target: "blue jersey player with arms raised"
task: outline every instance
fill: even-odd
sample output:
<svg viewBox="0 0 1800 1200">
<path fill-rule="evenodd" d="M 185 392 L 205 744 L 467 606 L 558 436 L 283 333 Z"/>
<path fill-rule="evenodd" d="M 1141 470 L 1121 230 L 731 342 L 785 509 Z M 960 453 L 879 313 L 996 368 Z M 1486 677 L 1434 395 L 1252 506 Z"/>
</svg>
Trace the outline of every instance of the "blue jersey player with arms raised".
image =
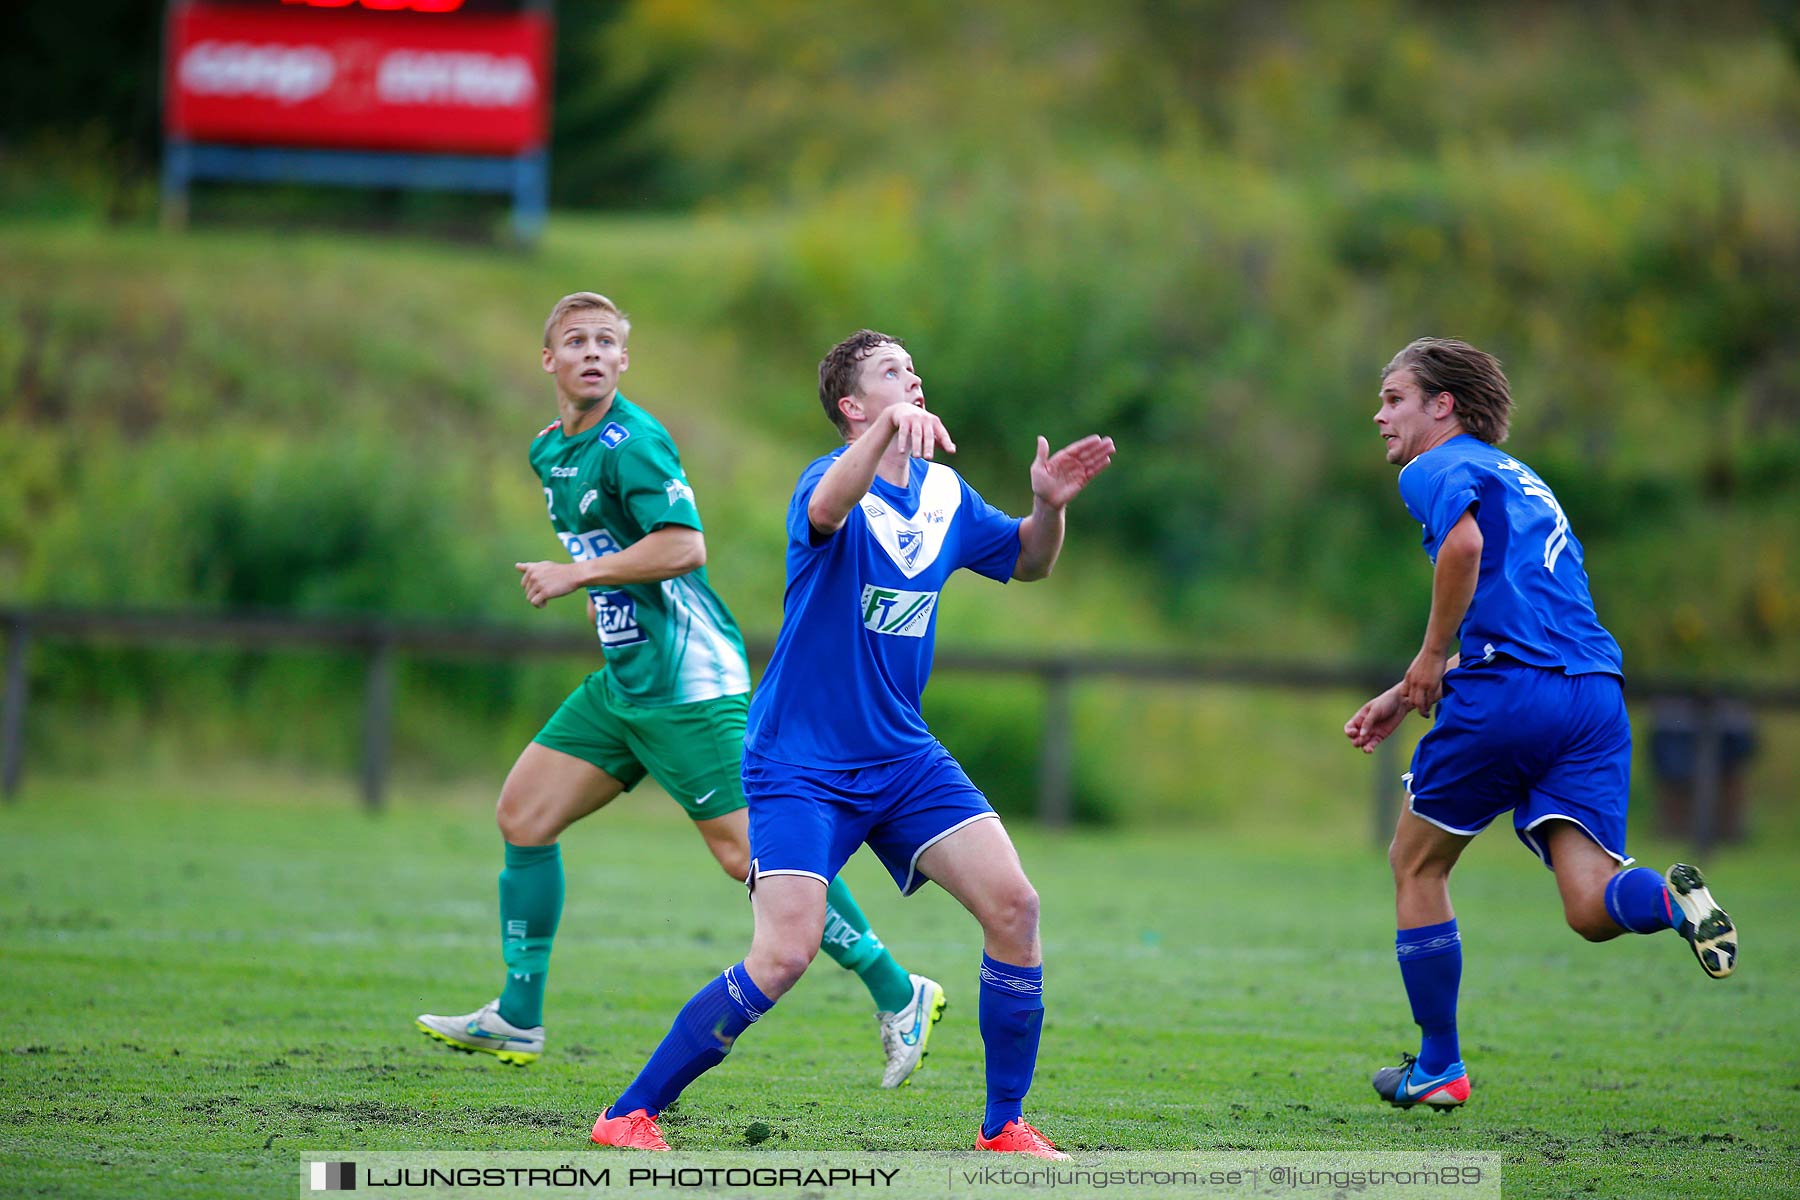
<svg viewBox="0 0 1800 1200">
<path fill-rule="evenodd" d="M 580 291 L 559 299 L 545 322 L 541 364 L 555 382 L 559 417 L 534 438 L 529 458 L 542 484 L 548 516 L 570 559 L 515 563 L 524 597 L 536 607 L 581 590 L 607 662 L 580 684 L 518 758 L 503 787 L 496 811 L 505 857 L 498 890 L 506 977 L 501 995 L 472 1014 L 420 1014 L 416 1028 L 459 1051 L 486 1053 L 512 1065 L 528 1065 L 546 1051 L 543 1011 L 549 961 L 565 898 L 560 838 L 566 830 L 651 775 L 682 806 L 723 871 L 745 880 L 751 859 L 740 766 L 751 679 L 738 626 L 707 580 L 701 518 L 674 442 L 660 422 L 618 390 L 629 363 L 629 319 L 606 296 Z M 933 981 L 904 971 L 871 929 L 845 884 L 833 878 L 829 886 L 822 947 L 836 962 L 859 975 L 875 1000 L 884 1062 L 882 1087 L 899 1087 L 921 1063 L 930 1029 L 945 1009 L 944 991 Z"/>
<path fill-rule="evenodd" d="M 1469 1098 L 1469 1080 L 1459 1049 L 1456 1012 L 1461 972 L 1461 939 L 1448 894 L 1448 876 L 1469 840 L 1510 809 L 1517 835 L 1554 873 L 1570 928 L 1592 942 L 1675 929 L 1687 940 L 1707 975 L 1721 979 L 1735 968 L 1738 934 L 1694 867 L 1677 863 L 1665 875 L 1632 866 L 1624 848 L 1631 745 L 1618 644 L 1597 620 L 1580 547 L 1553 492 L 1529 467 L 1496 448 L 1507 434 L 1512 402 L 1508 383 L 1495 358 L 1463 342 L 1425 337 L 1408 345 L 1384 369 L 1375 421 L 1399 476 L 1402 499 L 1424 531 L 1424 547 L 1434 564 L 1432 602 L 1424 643 L 1402 681 L 1364 705 L 1344 726 L 1351 743 L 1369 753 L 1412 711 L 1437 718 L 1415 753 L 1390 858 L 1396 884 L 1397 956 L 1415 1021 L 1422 1029 L 1421 1050 L 1373 1077 L 1376 1093 L 1395 1106 L 1456 1107 Z"/>
<path fill-rule="evenodd" d="M 941 421 L 929 411 L 910 356 L 897 339 L 865 329 L 836 346 L 820 365 L 820 402 L 848 444 L 814 461 L 801 475 L 788 511 L 787 587 L 782 629 L 750 714 L 742 777 L 750 809 L 751 889 L 755 928 L 749 953 L 692 997 L 634 1082 L 598 1117 L 591 1137 L 599 1144 L 666 1151 L 656 1118 L 701 1073 L 723 1061 L 734 1040 L 795 984 L 813 957 L 826 911 L 826 884 L 861 844 L 870 845 L 905 894 L 934 881 L 964 905 L 983 927 L 978 1019 L 986 1054 L 987 1105 L 976 1147 L 1050 1158 L 1066 1157 L 1024 1119 L 1022 1106 L 1035 1066 L 1044 1005 L 1037 897 L 1004 828 L 979 790 L 927 728 L 919 711 L 935 638 L 937 598 L 949 575 L 963 567 L 998 581 L 1047 577 L 1063 545 L 1064 507 L 1111 461 L 1112 440 L 1092 435 L 1052 455 L 1041 436 L 1030 475 L 1034 509 L 1021 522 L 991 507 L 935 454 L 956 449 Z"/>
</svg>

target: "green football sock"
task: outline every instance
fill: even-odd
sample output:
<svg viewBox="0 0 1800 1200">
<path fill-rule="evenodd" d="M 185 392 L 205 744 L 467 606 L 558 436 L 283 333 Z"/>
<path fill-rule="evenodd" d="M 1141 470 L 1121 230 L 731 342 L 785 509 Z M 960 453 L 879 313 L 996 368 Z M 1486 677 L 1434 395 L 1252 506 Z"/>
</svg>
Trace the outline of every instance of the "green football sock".
<svg viewBox="0 0 1800 1200">
<path fill-rule="evenodd" d="M 855 972 L 866 986 L 881 1011 L 894 1012 L 905 1006 L 913 997 L 910 976 L 895 960 L 870 926 L 845 883 L 839 877 L 830 883 L 827 895 L 827 911 L 821 949 L 842 967 Z"/>
<path fill-rule="evenodd" d="M 505 843 L 505 866 L 499 876 L 500 914 L 504 957 L 508 972 L 499 1007 L 499 1016 L 519 1028 L 530 1028 L 541 1025 L 548 962 L 564 899 L 564 878 L 559 846 L 517 846 Z"/>
</svg>

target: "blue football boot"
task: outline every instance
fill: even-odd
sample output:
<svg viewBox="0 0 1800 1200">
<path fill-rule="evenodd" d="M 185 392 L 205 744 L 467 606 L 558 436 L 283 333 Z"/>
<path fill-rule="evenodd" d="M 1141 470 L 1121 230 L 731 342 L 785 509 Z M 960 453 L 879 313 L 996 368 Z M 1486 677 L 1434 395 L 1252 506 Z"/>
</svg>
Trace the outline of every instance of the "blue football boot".
<svg viewBox="0 0 1800 1200">
<path fill-rule="evenodd" d="M 1427 1076 L 1418 1068 L 1416 1055 L 1402 1054 L 1402 1065 L 1383 1068 L 1373 1076 L 1373 1086 L 1381 1098 L 1397 1107 L 1406 1108 L 1422 1103 L 1440 1111 L 1462 1105 L 1468 1099 L 1471 1088 L 1466 1069 L 1462 1061 L 1456 1061 L 1435 1075 Z"/>
</svg>

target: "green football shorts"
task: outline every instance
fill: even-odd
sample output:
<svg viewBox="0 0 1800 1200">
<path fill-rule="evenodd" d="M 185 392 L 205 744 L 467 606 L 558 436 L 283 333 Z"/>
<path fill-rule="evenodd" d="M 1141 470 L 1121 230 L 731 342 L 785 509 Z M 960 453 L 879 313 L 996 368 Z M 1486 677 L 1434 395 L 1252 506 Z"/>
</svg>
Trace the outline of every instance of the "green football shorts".
<svg viewBox="0 0 1800 1200">
<path fill-rule="evenodd" d="M 612 691 L 604 668 L 587 676 L 533 739 L 537 743 L 588 762 L 620 780 L 629 791 L 650 774 L 696 821 L 714 818 L 745 807 L 740 771 L 750 696 L 743 694 L 679 705 L 652 707 L 640 706 Z"/>
</svg>

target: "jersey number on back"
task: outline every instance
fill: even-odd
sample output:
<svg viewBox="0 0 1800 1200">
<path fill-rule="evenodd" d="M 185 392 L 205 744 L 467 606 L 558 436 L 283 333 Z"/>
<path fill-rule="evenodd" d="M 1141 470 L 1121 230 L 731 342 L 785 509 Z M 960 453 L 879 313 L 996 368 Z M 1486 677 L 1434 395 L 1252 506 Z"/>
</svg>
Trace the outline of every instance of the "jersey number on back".
<svg viewBox="0 0 1800 1200">
<path fill-rule="evenodd" d="M 1554 516 L 1553 530 L 1546 538 L 1544 552 L 1544 567 L 1553 573 L 1557 559 L 1567 545 L 1569 525 L 1565 513 L 1549 488 L 1527 468 L 1516 460 L 1509 458 L 1498 464 L 1499 469 L 1515 472 L 1524 494 L 1539 498 L 1551 509 Z"/>
</svg>

